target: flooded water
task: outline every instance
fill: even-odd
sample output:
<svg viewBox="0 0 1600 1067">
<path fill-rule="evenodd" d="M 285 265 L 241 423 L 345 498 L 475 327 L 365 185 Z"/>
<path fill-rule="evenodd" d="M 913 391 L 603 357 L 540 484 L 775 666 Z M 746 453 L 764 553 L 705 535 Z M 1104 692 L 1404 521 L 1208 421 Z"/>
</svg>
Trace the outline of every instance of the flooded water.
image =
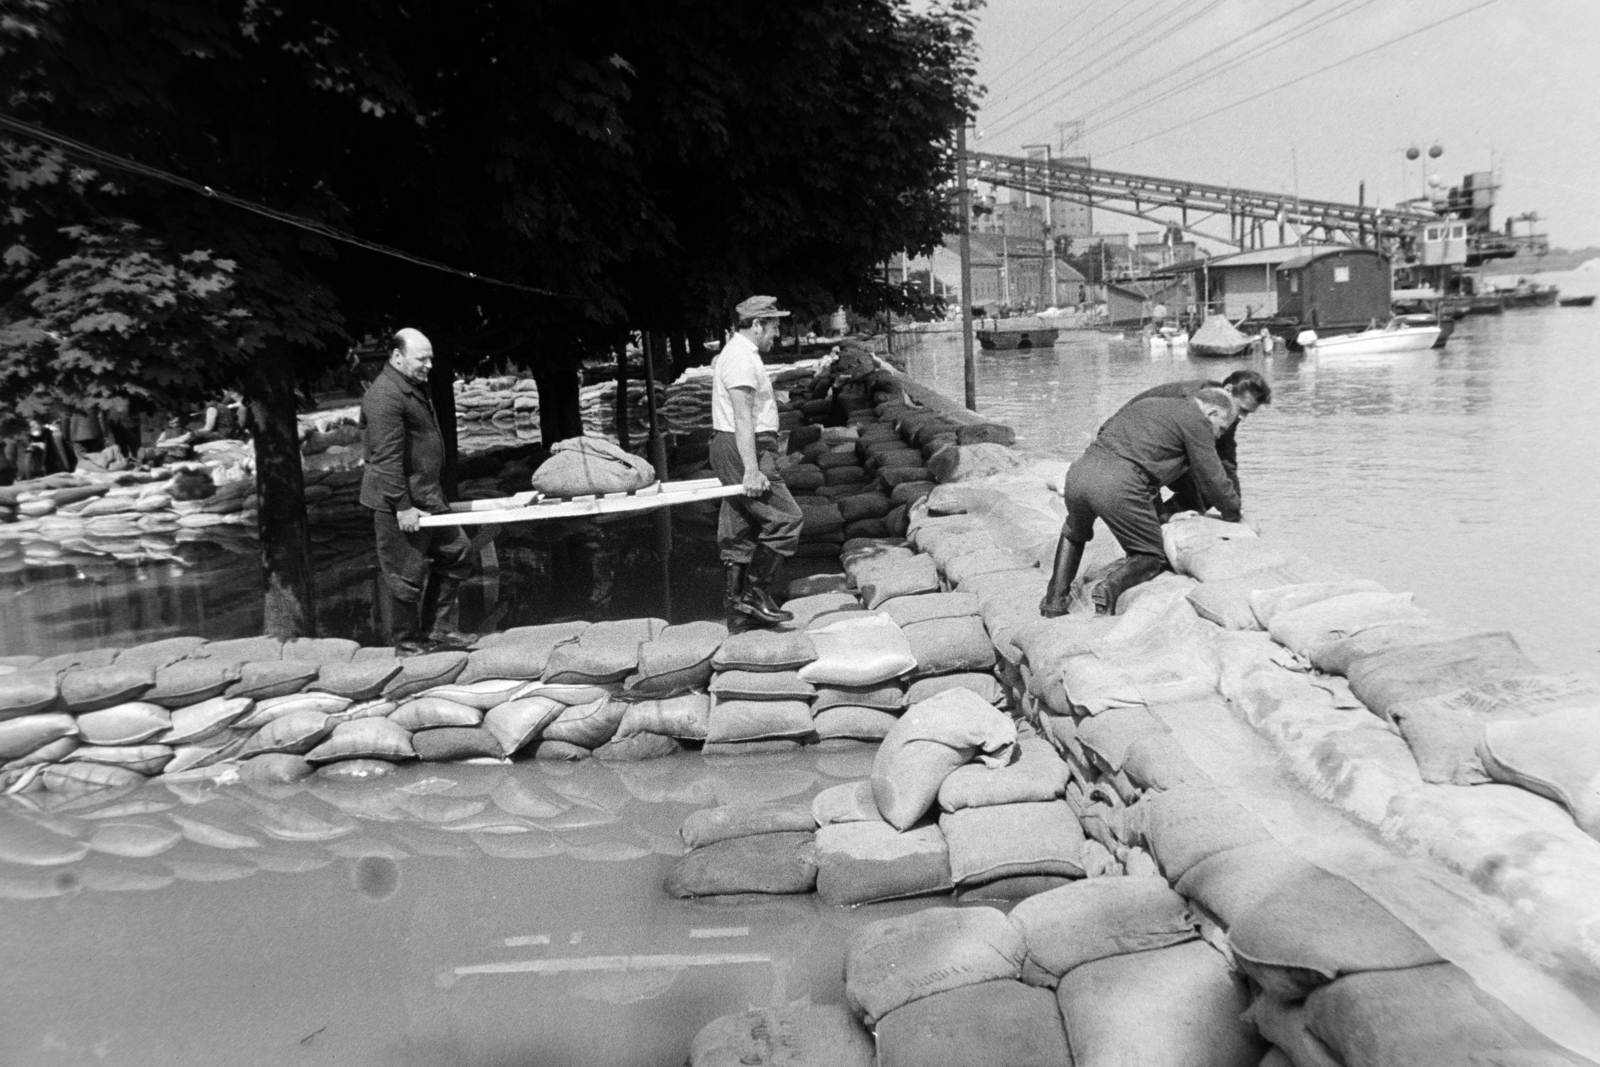
<svg viewBox="0 0 1600 1067">
<path fill-rule="evenodd" d="M 1080 453 L 1102 421 L 1133 395 L 1165 380 L 1224 375 L 1245 366 L 1261 371 L 1273 385 L 1274 403 L 1252 416 L 1238 434 L 1246 518 L 1264 532 L 1319 560 L 1416 596 L 1418 603 L 1452 621 L 1513 632 L 1532 656 L 1556 670 L 1600 671 L 1600 466 L 1600 309 L 1547 308 L 1465 318 L 1444 349 L 1335 363 L 1288 355 L 1258 361 L 1152 358 L 1136 344 L 1096 332 L 1064 331 L 1054 350 L 978 354 L 978 410 L 1016 427 L 1019 448 L 1071 460 Z M 954 398 L 963 395 L 959 334 L 926 335 L 906 347 L 908 373 Z M 1600 291 L 1600 273 L 1540 275 L 1572 295 Z"/>
<path fill-rule="evenodd" d="M 850 748 L 773 757 L 678 757 L 622 766 L 599 763 L 404 767 L 383 780 L 270 787 L 169 787 L 149 782 L 129 792 L 72 800 L 50 794 L 0 799 L 0 1047 L 5 1064 L 194 1067 L 296 1064 L 390 1067 L 631 1064 L 678 1067 L 696 1030 L 715 1017 L 757 1006 L 841 1001 L 843 941 L 858 924 L 926 905 L 909 901 L 850 910 L 821 906 L 812 895 L 699 902 L 670 899 L 660 887 L 682 845 L 677 832 L 689 811 L 715 803 L 806 800 L 824 787 L 868 774 L 874 748 L 857 743 Z"/>
</svg>

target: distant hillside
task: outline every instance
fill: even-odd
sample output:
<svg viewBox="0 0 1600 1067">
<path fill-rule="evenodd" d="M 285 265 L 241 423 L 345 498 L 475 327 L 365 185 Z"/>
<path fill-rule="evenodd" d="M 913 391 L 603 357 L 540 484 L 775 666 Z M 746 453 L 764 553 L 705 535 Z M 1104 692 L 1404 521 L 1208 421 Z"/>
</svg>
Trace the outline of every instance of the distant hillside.
<svg viewBox="0 0 1600 1067">
<path fill-rule="evenodd" d="M 1528 274 L 1572 270 L 1589 260 L 1600 258 L 1600 246 L 1591 246 L 1581 249 L 1571 250 L 1556 248 L 1543 257 L 1516 257 L 1511 259 L 1497 260 L 1485 265 L 1485 270 L 1495 274 Z"/>
</svg>

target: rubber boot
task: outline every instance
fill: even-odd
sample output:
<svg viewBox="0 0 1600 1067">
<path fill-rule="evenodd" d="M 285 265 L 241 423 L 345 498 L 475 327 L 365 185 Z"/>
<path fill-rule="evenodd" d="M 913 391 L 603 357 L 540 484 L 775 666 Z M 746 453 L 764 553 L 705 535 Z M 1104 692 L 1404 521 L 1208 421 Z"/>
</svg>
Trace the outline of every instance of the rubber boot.
<svg viewBox="0 0 1600 1067">
<path fill-rule="evenodd" d="M 420 606 L 418 602 L 401 599 L 391 593 L 389 597 L 391 616 L 390 641 L 398 656 L 410 656 L 429 651 L 422 637 L 420 623 Z"/>
<path fill-rule="evenodd" d="M 427 626 L 426 639 L 434 650 L 469 650 L 475 647 L 478 636 L 461 632 L 454 624 L 459 601 L 460 580 L 452 577 L 436 576 L 431 583 L 423 604 L 422 619 Z"/>
<path fill-rule="evenodd" d="M 773 585 L 779 581 L 785 559 L 762 545 L 758 545 L 753 553 L 751 562 L 747 568 L 745 598 L 760 609 L 761 614 L 777 623 L 793 621 L 793 614 L 782 609 L 772 598 L 770 590 Z"/>
<path fill-rule="evenodd" d="M 1151 580 L 1166 569 L 1165 561 L 1152 556 L 1137 555 L 1124 558 L 1105 575 L 1094 594 L 1097 615 L 1114 615 L 1121 595 L 1128 590 Z"/>
<path fill-rule="evenodd" d="M 1051 578 L 1044 597 L 1039 604 L 1040 614 L 1047 619 L 1067 615 L 1071 587 L 1081 563 L 1084 545 L 1071 540 L 1063 535 L 1058 542 Z"/>
<path fill-rule="evenodd" d="M 753 594 L 749 586 L 749 573 L 747 564 L 726 562 L 725 608 L 730 632 L 741 632 L 750 628 L 774 626 L 790 616 L 778 617 L 767 613 L 759 598 Z"/>
</svg>

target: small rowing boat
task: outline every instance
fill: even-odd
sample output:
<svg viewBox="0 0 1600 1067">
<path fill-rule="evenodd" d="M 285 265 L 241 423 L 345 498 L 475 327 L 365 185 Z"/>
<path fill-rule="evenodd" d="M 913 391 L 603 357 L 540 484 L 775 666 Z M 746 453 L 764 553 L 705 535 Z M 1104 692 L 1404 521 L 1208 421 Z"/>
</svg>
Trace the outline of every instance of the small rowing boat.
<svg viewBox="0 0 1600 1067">
<path fill-rule="evenodd" d="M 1596 298 L 1594 294 L 1589 295 L 1569 297 L 1563 297 L 1559 299 L 1559 305 L 1563 307 L 1589 307 L 1593 305 Z"/>
<path fill-rule="evenodd" d="M 1221 313 L 1207 316 L 1204 322 L 1189 339 L 1189 349 L 1196 356 L 1230 357 L 1237 355 L 1249 348 L 1254 339 L 1240 331 Z"/>
</svg>

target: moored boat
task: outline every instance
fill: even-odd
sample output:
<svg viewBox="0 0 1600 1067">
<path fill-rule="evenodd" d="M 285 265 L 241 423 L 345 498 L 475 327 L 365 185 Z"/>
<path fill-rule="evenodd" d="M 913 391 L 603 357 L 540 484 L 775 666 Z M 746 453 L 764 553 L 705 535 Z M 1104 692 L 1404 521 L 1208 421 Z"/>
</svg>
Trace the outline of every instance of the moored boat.
<svg viewBox="0 0 1600 1067">
<path fill-rule="evenodd" d="M 1223 314 L 1213 314 L 1208 316 L 1204 322 L 1189 339 L 1189 351 L 1198 356 L 1233 357 L 1249 348 L 1254 339 L 1238 330 Z"/>
<path fill-rule="evenodd" d="M 1569 297 L 1563 297 L 1559 299 L 1559 305 L 1563 307 L 1589 307 L 1593 305 L 1596 298 L 1592 293 L 1588 295 Z"/>
<path fill-rule="evenodd" d="M 1310 330 L 1302 332 L 1297 339 L 1308 353 L 1319 357 L 1376 355 L 1421 350 L 1433 347 L 1443 331 L 1439 325 L 1414 325 L 1401 318 L 1394 318 L 1385 326 L 1358 332 L 1322 338 Z"/>
<path fill-rule="evenodd" d="M 1007 319 L 987 319 L 992 325 L 979 328 L 975 332 L 981 347 L 987 350 L 1010 350 L 1053 347 L 1060 331 L 1038 316 L 1027 316 Z"/>
</svg>

